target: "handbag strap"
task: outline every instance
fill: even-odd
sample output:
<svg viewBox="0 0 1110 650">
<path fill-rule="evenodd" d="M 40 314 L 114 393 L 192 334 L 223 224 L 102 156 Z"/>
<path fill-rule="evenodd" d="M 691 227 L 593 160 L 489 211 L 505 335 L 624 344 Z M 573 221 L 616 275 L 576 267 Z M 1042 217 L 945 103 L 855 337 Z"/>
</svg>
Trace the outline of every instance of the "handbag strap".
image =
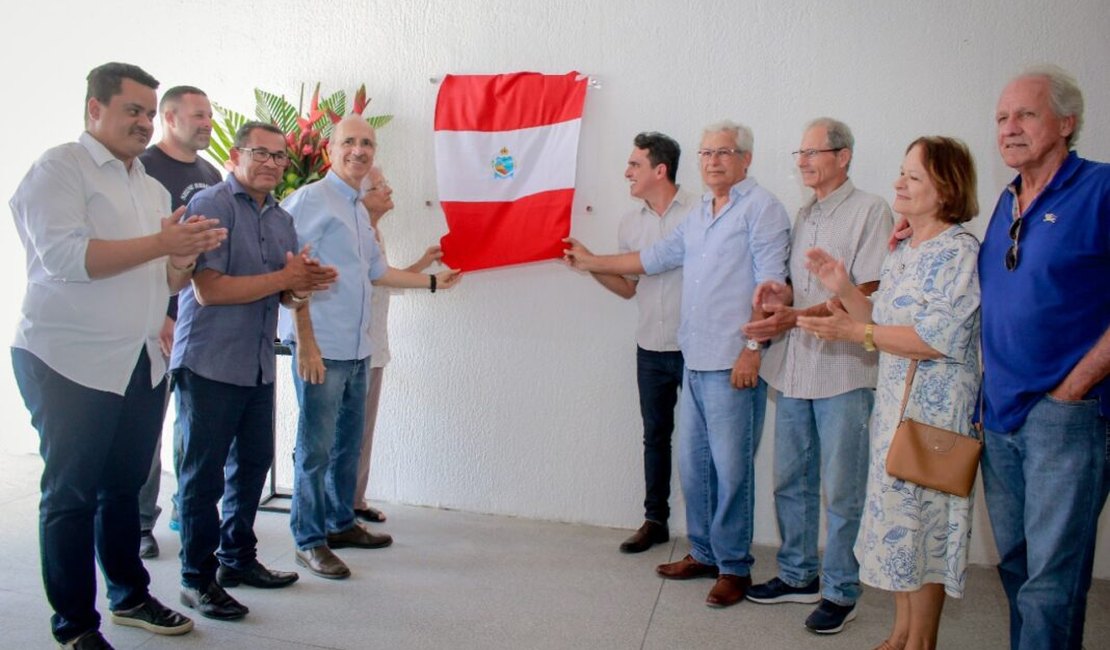
<svg viewBox="0 0 1110 650">
<path fill-rule="evenodd" d="M 904 414 L 905 410 L 911 390 L 912 383 L 915 376 L 918 364 L 918 359 L 911 359 L 907 372 L 904 393 L 900 408 L 899 416 L 897 421 L 900 422 L 904 419 Z"/>
<path fill-rule="evenodd" d="M 980 364 L 980 383 L 978 405 L 978 421 L 973 424 L 969 433 L 971 437 L 983 440 L 983 427 L 984 395 L 985 391 L 982 384 L 983 374 L 983 368 Z M 905 388 L 897 422 L 902 422 L 910 393 L 912 384 L 919 362 L 915 359 L 911 359 L 907 372 Z"/>
</svg>

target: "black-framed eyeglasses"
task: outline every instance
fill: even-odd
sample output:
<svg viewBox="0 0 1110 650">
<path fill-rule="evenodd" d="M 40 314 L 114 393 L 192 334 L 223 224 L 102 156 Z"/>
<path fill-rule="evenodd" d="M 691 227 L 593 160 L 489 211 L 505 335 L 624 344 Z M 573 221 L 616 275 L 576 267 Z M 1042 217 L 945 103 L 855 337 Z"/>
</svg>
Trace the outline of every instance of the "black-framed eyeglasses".
<svg viewBox="0 0 1110 650">
<path fill-rule="evenodd" d="M 839 147 L 835 148 L 811 149 L 798 150 L 791 153 L 795 160 L 799 160 L 803 158 L 809 160 L 822 153 L 837 152 L 843 149 L 845 147 Z"/>
<path fill-rule="evenodd" d="M 1023 216 L 1019 216 L 1013 220 L 1009 230 L 1009 236 L 1012 241 L 1011 245 L 1006 252 L 1004 261 L 1006 269 L 1009 271 L 1015 270 L 1019 262 L 1019 241 L 1021 226 L 1023 220 Z"/>
<path fill-rule="evenodd" d="M 239 151 L 248 153 L 253 161 L 259 163 L 264 163 L 272 158 L 275 164 L 280 167 L 284 167 L 289 164 L 289 155 L 284 151 L 272 152 L 264 148 L 236 147 Z"/>
</svg>

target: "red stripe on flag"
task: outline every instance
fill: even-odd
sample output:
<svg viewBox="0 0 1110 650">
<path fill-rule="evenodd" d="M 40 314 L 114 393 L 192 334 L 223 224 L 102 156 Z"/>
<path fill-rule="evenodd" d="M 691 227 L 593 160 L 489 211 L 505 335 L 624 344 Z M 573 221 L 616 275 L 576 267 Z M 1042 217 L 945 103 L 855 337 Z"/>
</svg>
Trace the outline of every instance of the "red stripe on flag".
<svg viewBox="0 0 1110 650">
<path fill-rule="evenodd" d="M 450 232 L 441 239 L 443 255 L 442 261 L 447 267 L 468 271 L 543 260 L 561 258 L 565 246 L 561 240 L 569 236 L 574 189 L 570 188 L 538 193 L 509 202 L 441 202 Z"/>
<path fill-rule="evenodd" d="M 446 75 L 437 96 L 434 130 L 489 131 L 508 131 L 559 123 L 581 118 L 587 85 L 586 79 L 575 71 L 562 76 L 525 72 L 500 75 Z"/>
</svg>

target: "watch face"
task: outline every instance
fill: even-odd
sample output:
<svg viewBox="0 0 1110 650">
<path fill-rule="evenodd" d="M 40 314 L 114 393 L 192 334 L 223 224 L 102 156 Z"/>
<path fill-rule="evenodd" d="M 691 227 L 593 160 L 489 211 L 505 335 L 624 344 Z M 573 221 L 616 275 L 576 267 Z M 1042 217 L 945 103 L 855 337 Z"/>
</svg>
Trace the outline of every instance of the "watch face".
<svg viewBox="0 0 1110 650">
<path fill-rule="evenodd" d="M 745 347 L 750 350 L 757 351 L 761 348 L 761 344 L 753 340 L 747 340 Z"/>
</svg>

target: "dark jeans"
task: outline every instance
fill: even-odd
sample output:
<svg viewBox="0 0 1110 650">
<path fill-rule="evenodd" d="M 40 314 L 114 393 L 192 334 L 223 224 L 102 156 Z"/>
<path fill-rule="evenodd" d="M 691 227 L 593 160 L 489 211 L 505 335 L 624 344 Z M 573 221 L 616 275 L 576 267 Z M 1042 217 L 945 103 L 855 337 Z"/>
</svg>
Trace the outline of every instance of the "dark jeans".
<svg viewBox="0 0 1110 650">
<path fill-rule="evenodd" d="M 274 455 L 273 428 L 274 384 L 246 387 L 206 379 L 187 369 L 177 369 L 174 376 L 179 417 L 182 424 L 182 452 L 178 495 L 180 506 L 182 584 L 202 590 L 213 581 L 218 564 L 240 569 L 246 568 L 256 559 L 256 542 L 253 527 L 264 483 Z M 216 507 L 222 496 L 222 523 Z"/>
<path fill-rule="evenodd" d="M 145 350 L 141 351 L 124 396 L 79 385 L 51 369 L 35 355 L 23 349 L 12 348 L 13 369 L 21 393 L 40 438 L 40 452 L 45 463 L 41 480 L 40 521 L 40 544 L 43 578 L 47 597 L 53 609 L 52 631 L 60 643 L 99 627 L 100 618 L 95 608 L 96 586 L 95 562 L 98 558 L 108 587 L 109 606 L 113 611 L 137 606 L 148 598 L 149 577 L 139 558 L 138 492 L 147 474 L 159 431 L 166 381 L 151 388 L 149 359 Z"/>
<path fill-rule="evenodd" d="M 637 380 L 644 431 L 645 520 L 667 524 L 670 512 L 669 508 L 672 462 L 672 436 L 675 426 L 675 408 L 683 377 L 683 357 L 681 352 L 675 351 L 656 352 L 637 347 Z"/>
</svg>

